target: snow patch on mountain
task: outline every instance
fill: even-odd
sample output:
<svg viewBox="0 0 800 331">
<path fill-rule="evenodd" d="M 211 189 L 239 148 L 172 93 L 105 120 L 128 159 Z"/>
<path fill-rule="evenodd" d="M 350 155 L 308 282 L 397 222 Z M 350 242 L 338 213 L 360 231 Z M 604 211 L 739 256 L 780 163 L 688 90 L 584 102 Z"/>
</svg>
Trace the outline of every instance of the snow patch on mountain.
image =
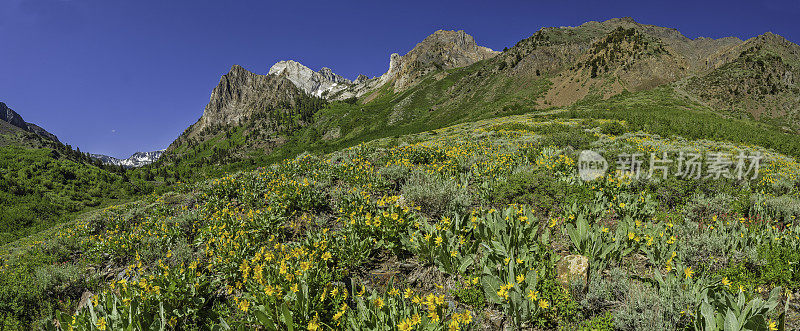
<svg viewBox="0 0 800 331">
<path fill-rule="evenodd" d="M 127 168 L 132 168 L 144 166 L 154 162 L 162 155 L 165 150 L 157 150 L 159 151 L 145 152 L 137 152 L 126 159 L 122 159 L 100 154 L 90 154 L 90 156 L 101 161 L 106 164 L 121 166 Z"/>
<path fill-rule="evenodd" d="M 330 68 L 324 67 L 316 72 L 298 62 L 291 60 L 286 61 L 281 61 L 273 65 L 269 70 L 268 74 L 273 75 L 284 75 L 288 79 L 296 86 L 311 95 L 318 97 L 323 97 L 337 93 L 351 86 L 353 82 L 333 72 Z"/>
</svg>

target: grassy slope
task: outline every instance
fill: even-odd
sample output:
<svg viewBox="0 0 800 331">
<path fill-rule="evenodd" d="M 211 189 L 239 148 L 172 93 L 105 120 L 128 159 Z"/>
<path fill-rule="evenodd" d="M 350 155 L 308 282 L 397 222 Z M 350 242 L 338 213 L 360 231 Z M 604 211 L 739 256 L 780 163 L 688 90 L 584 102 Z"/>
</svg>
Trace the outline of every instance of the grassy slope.
<svg viewBox="0 0 800 331">
<path fill-rule="evenodd" d="M 562 118 L 599 118 L 625 121 L 631 128 L 657 134 L 668 137 L 675 135 L 690 139 L 700 139 L 719 140 L 765 147 L 795 157 L 800 156 L 800 141 L 795 134 L 783 132 L 779 127 L 747 120 L 729 118 L 680 96 L 669 85 L 651 90 L 633 93 L 627 92 L 606 100 L 588 100 L 578 103 L 565 112 L 555 115 Z"/>
<path fill-rule="evenodd" d="M 797 289 L 799 281 L 789 274 L 768 274 L 765 270 L 788 270 L 786 262 L 799 257 L 789 256 L 782 261 L 769 260 L 746 277 L 736 271 L 739 263 L 759 262 L 761 251 L 775 249 L 767 243 L 743 252 L 757 257 L 711 265 L 696 255 L 700 250 L 716 258 L 737 255 L 719 245 L 733 240 L 726 231 L 701 232 L 695 222 L 710 222 L 711 214 L 734 219 L 738 217 L 764 217 L 783 222 L 749 199 L 758 190 L 796 198 L 799 166 L 795 163 L 777 163 L 775 177 L 741 188 L 734 183 L 692 182 L 610 185 L 606 196 L 626 202 L 626 206 L 595 198 L 593 185 L 563 186 L 574 174 L 574 153 L 568 147 L 592 146 L 610 153 L 647 148 L 730 150 L 747 147 L 723 143 L 666 139 L 640 134 L 614 137 L 602 134 L 611 121 L 553 118 L 532 114 L 477 121 L 418 134 L 384 138 L 318 158 L 308 157 L 282 163 L 279 167 L 212 180 L 176 192 L 88 215 L 75 223 L 1 248 L 4 280 L 0 295 L 7 306 L 0 307 L 10 328 L 20 319 L 26 326 L 55 309 L 72 310 L 83 288 L 98 290 L 109 286 L 101 279 L 119 277 L 128 265 L 153 286 L 187 289 L 167 294 L 133 290 L 122 296 L 152 312 L 161 300 L 173 314 L 186 314 L 175 321 L 185 328 L 217 323 L 220 317 L 232 324 L 261 323 L 254 313 L 262 305 L 267 313 L 277 309 L 254 277 L 242 278 L 244 261 L 259 261 L 255 256 L 264 243 L 274 239 L 290 247 L 319 247 L 313 243 L 327 242 L 330 248 L 313 254 L 332 253 L 331 260 L 310 259 L 313 277 L 303 279 L 317 315 L 292 308 L 295 322 L 304 326 L 314 320 L 330 323 L 338 305 L 321 299 L 323 286 L 333 281 L 355 282 L 375 291 L 367 305 L 380 297 L 394 310 L 401 301 L 413 308 L 411 301 L 381 294 L 387 285 L 372 278 L 371 272 L 402 270 L 404 280 L 426 273 L 428 281 L 398 284 L 422 295 L 432 293 L 460 303 L 456 310 L 440 310 L 442 320 L 451 321 L 468 309 L 475 323 L 491 327 L 493 321 L 481 313 L 485 308 L 511 312 L 517 309 L 494 303 L 491 294 L 497 289 L 460 285 L 465 276 L 491 279 L 491 272 L 474 267 L 458 273 L 442 266 L 443 261 L 407 241 L 412 237 L 422 241 L 424 232 L 445 237 L 448 251 L 455 248 L 467 255 L 467 247 L 459 247 L 455 229 L 439 232 L 424 225 L 421 233 L 392 222 L 392 211 L 410 224 L 431 222 L 476 208 L 487 223 L 486 209 L 493 207 L 503 210 L 505 203 L 516 202 L 534 207 L 530 218 L 555 219 L 550 246 L 557 256 L 577 252 L 564 229 L 574 213 L 586 213 L 599 205 L 611 211 L 594 220 L 616 231 L 627 214 L 646 223 L 640 235 L 655 235 L 668 222 L 675 223 L 681 272 L 692 266 L 697 281 L 712 281 L 725 274 L 750 292 L 774 282 Z M 530 258 L 542 275 L 534 287 L 554 308 L 537 312 L 535 323 L 545 327 L 607 326 L 609 317 L 623 328 L 643 327 L 648 323 L 688 323 L 678 312 L 692 293 L 684 292 L 662 295 L 633 274 L 652 280 L 652 266 L 634 258 L 607 261 L 615 276 L 593 280 L 604 286 L 618 286 L 624 281 L 640 289 L 615 299 L 634 298 L 611 309 L 582 304 L 578 297 L 565 296 L 554 285 L 549 254 Z M 365 209 L 378 216 L 385 209 L 388 213 L 381 228 L 359 225 Z M 292 285 L 279 276 L 276 263 L 262 265 L 269 284 L 280 284 L 286 290 Z M 713 196 L 721 193 L 734 200 L 709 209 L 695 194 Z M 648 322 L 635 311 L 654 307 L 671 313 Z M 401 195 L 423 209 L 419 212 L 401 212 L 403 205 L 390 197 Z M 746 238 L 771 238 L 772 230 L 753 227 Z M 667 257 L 647 255 L 651 264 L 662 265 Z M 300 268 L 301 259 L 285 256 L 291 268 Z M 627 120 L 621 131 L 638 131 L 634 121 Z M 197 274 L 176 271 L 197 262 Z M 590 294 L 609 300 L 598 287 L 590 288 Z M 764 150 L 774 163 L 785 158 Z M 471 232 L 466 237 L 480 243 L 480 234 Z M 247 312 L 240 307 L 243 299 L 251 305 Z M 161 262 L 175 270 L 165 275 Z M 212 291 L 216 288 L 232 288 L 230 292 Z M 435 281 L 445 287 L 438 289 L 430 284 Z M 783 245 L 797 244 L 790 237 Z M 342 241 L 342 235 L 359 241 Z M 573 203 L 586 207 L 574 211 Z M 663 236 L 658 245 L 667 245 Z"/>
<path fill-rule="evenodd" d="M 137 192 L 147 189 L 147 184 L 142 182 L 133 183 L 119 174 L 85 163 L 85 160 L 75 160 L 54 149 L 44 147 L 40 148 L 23 147 L 16 144 L 0 147 L 0 244 L 9 242 L 26 235 L 38 232 L 55 224 L 74 217 L 79 213 L 99 206 L 119 203 L 137 196 Z"/>
<path fill-rule="evenodd" d="M 246 136 L 247 130 L 231 128 L 233 136 L 228 143 L 221 133 L 205 143 L 192 147 L 192 153 L 186 153 L 188 168 L 174 169 L 179 178 L 187 179 L 184 175 L 205 174 L 206 178 L 240 170 L 252 169 L 259 165 L 278 161 L 306 151 L 317 152 L 330 152 L 371 140 L 426 131 L 468 121 L 532 112 L 542 109 L 542 97 L 553 84 L 545 77 L 526 81 L 494 70 L 496 62 L 482 61 L 470 66 L 427 75 L 416 86 L 396 93 L 386 86 L 361 99 L 359 103 L 333 102 L 316 112 L 310 124 L 278 136 L 283 143 L 277 148 L 255 148 L 240 141 L 254 139 Z M 693 139 L 715 139 L 762 146 L 793 156 L 800 156 L 800 143 L 793 134 L 783 133 L 782 122 L 761 123 L 750 120 L 729 118 L 725 112 L 719 112 L 691 101 L 668 85 L 649 90 L 623 93 L 606 100 L 590 95 L 556 116 L 564 118 L 600 118 L 624 120 L 634 128 L 667 136 L 678 135 Z M 203 158 L 210 159 L 214 147 L 230 151 L 223 162 L 201 162 Z M 551 108 L 540 112 L 561 112 Z"/>
<path fill-rule="evenodd" d="M 688 144 L 716 148 L 731 148 L 730 142 L 752 150 L 761 146 L 786 155 L 800 156 L 800 140 L 774 126 L 747 120 L 732 119 L 685 99 L 668 86 L 635 93 L 626 92 L 606 100 L 590 97 L 566 109 L 535 111 L 533 105 L 552 85 L 546 77 L 535 80 L 521 81 L 499 74 L 482 77 L 490 64 L 485 60 L 468 67 L 430 74 L 413 88 L 397 93 L 384 88 L 378 91 L 363 104 L 336 102 L 317 112 L 311 125 L 280 135 L 287 143 L 276 149 L 236 149 L 247 144 L 247 131 L 242 128 L 232 128 L 228 139 L 221 133 L 199 145 L 178 150 L 189 161 L 179 168 L 146 168 L 133 173 L 140 177 L 144 170 L 165 178 L 215 178 L 225 174 L 271 164 L 307 151 L 318 153 L 336 152 L 332 158 L 355 168 L 366 162 L 391 161 L 394 155 L 343 149 L 370 141 L 366 146 L 398 149 L 401 144 L 427 142 L 434 145 L 434 149 L 421 148 L 408 158 L 423 157 L 424 162 L 417 162 L 410 168 L 443 167 L 459 178 L 465 175 L 455 168 L 485 163 L 502 170 L 470 179 L 472 206 L 500 206 L 506 202 L 540 203 L 519 192 L 487 193 L 486 188 L 506 184 L 515 167 L 491 163 L 496 156 L 482 154 L 473 149 L 456 152 L 450 141 L 467 140 L 470 147 L 489 139 L 501 147 L 497 153 L 506 153 L 513 166 L 536 164 L 544 145 L 556 145 L 555 152 L 571 156 L 565 147 L 586 148 L 588 144 L 617 152 L 625 149 L 583 131 L 602 132 L 608 120 L 622 121 L 621 131 L 641 131 L 667 137 L 678 136 L 692 140 Z M 100 277 L 113 276 L 96 270 L 117 271 L 131 261 L 130 247 L 120 247 L 120 242 L 135 243 L 145 257 L 144 262 L 154 269 L 158 258 L 162 258 L 176 265 L 182 261 L 190 262 L 199 252 L 188 246 L 199 235 L 217 235 L 207 222 L 215 217 L 196 209 L 221 202 L 240 201 L 228 191 L 242 182 L 228 183 L 227 179 L 189 187 L 189 192 L 166 196 L 170 202 L 153 197 L 136 204 L 111 209 L 112 216 L 86 216 L 67 227 L 58 227 L 0 248 L 2 271 L 6 276 L 5 291 L 0 293 L 5 305 L 0 307 L 5 326 L 29 325 L 55 309 L 70 310 L 83 288 L 98 289 L 104 287 Z M 731 207 L 723 212 L 746 216 L 757 203 L 750 201 L 751 188 L 710 187 L 687 190 L 669 198 L 681 201 L 658 206 L 659 220 L 685 218 L 687 211 L 697 207 L 694 194 L 712 195 L 719 188 L 734 197 L 736 208 Z M 297 229 L 305 231 L 329 225 L 341 201 L 324 195 L 324 208 L 293 201 L 291 213 L 282 222 L 311 222 Z M 782 168 L 773 170 L 776 175 L 758 183 L 767 192 L 791 197 L 797 195 L 797 175 Z M 371 196 L 396 195 L 408 178 L 401 176 L 387 182 L 388 174 L 380 174 L 374 180 L 383 186 L 367 188 Z M 342 173 L 329 179 L 331 188 L 364 188 L 364 183 L 347 177 L 361 174 L 339 169 Z M 204 293 L 218 301 L 204 309 L 218 313 L 237 310 L 230 294 Z M 215 269 L 205 276 L 232 286 L 237 277 Z M 151 231 L 171 226 L 184 226 L 192 230 L 152 236 Z M 67 187 L 78 192 L 75 203 L 85 203 L 86 182 Z M 214 149 L 230 151 L 222 165 L 203 161 L 214 158 Z M 559 196 L 552 204 L 560 211 L 579 198 Z M 651 187 L 628 187 L 626 193 L 666 194 Z M 384 249 L 372 247 L 369 263 L 377 263 L 388 254 Z M 306 176 L 295 163 L 296 170 L 285 170 L 284 176 L 300 180 Z M 181 323 L 216 322 L 213 318 L 192 316 Z M 657 137 L 647 136 L 648 147 L 670 145 Z M 732 263 L 721 269 L 702 270 L 704 278 L 737 266 Z M 165 258 L 170 248 L 183 251 L 183 260 Z M 341 272 L 356 272 L 367 266 L 359 265 L 337 266 Z M 687 183 L 670 183 L 669 189 L 684 190 Z M 557 323 L 564 313 L 562 309 L 546 323 Z M 531 192 L 544 199 L 549 193 L 532 188 Z M 625 141 L 640 145 L 639 137 L 627 136 Z M 340 136 L 329 140 L 322 137 L 336 130 Z M 94 235 L 101 235 L 103 246 L 91 242 Z M 529 180 L 524 178 L 508 187 L 524 186 Z M 113 226 L 122 226 L 121 235 L 109 231 Z M 263 194 L 263 184 L 256 180 L 261 186 L 247 187 Z M 193 214 L 181 209 L 184 205 L 194 208 Z M 300 239 L 288 236 L 286 243 L 294 243 Z M 769 285 L 765 277 L 754 285 Z M 541 126 L 540 121 L 564 122 Z M 513 114 L 529 114 L 519 117 L 497 117 Z M 95 271 L 79 277 L 87 267 Z M 89 177 L 101 178 L 102 174 L 90 172 Z M 467 275 L 449 275 L 451 281 Z M 247 318 L 238 311 L 233 319 Z M 452 155 L 466 152 L 466 159 Z M 695 261 L 686 264 L 701 268 Z M 107 193 L 119 189 L 114 184 Z M 52 299 L 66 300 L 57 305 Z M 573 326 L 576 321 L 561 321 Z M 239 254 L 236 259 L 251 258 Z M 98 201 L 89 197 L 90 205 Z M 45 157 L 34 153 L 31 158 Z M 124 237 L 135 232 L 137 237 Z M 56 162 L 59 168 L 69 167 Z"/>
</svg>

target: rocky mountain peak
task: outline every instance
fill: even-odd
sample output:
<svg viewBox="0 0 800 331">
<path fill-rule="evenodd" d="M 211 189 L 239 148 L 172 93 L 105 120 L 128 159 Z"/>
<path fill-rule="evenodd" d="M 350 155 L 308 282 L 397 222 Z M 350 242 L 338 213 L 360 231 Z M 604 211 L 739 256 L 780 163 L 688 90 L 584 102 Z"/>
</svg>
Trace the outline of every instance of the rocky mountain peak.
<svg viewBox="0 0 800 331">
<path fill-rule="evenodd" d="M 389 70 L 381 77 L 380 82 L 384 83 L 394 79 L 395 90 L 403 89 L 415 83 L 417 79 L 433 70 L 444 70 L 467 66 L 479 61 L 491 58 L 500 53 L 483 46 L 479 46 L 471 35 L 467 34 L 462 30 L 455 31 L 443 30 L 438 30 L 426 38 L 405 55 L 401 56 L 395 53 L 390 56 Z"/>
<path fill-rule="evenodd" d="M 747 40 L 751 43 L 756 44 L 762 44 L 785 50 L 789 53 L 794 56 L 800 55 L 800 46 L 791 42 L 782 36 L 771 32 L 767 32 L 760 35 L 749 40 Z"/>
<path fill-rule="evenodd" d="M 407 54 L 404 56 L 404 60 L 414 60 L 422 62 L 424 64 L 436 64 L 440 65 L 445 69 L 467 66 L 478 61 L 493 57 L 499 53 L 486 47 L 480 46 L 476 43 L 473 37 L 467 34 L 462 30 L 456 31 L 438 30 L 418 44 Z"/>
<path fill-rule="evenodd" d="M 27 130 L 27 123 L 15 112 L 11 109 L 4 103 L 0 102 L 0 120 L 4 121 L 10 124 L 23 129 Z"/>
<path fill-rule="evenodd" d="M 638 24 L 640 23 L 636 22 L 634 18 L 627 16 L 625 17 L 612 18 L 605 21 L 606 22 L 613 24 L 627 23 L 628 24 Z"/>
<path fill-rule="evenodd" d="M 335 83 L 344 84 L 349 84 L 352 82 L 347 79 L 339 75 L 334 73 L 331 69 L 327 67 L 322 67 L 317 73 L 321 75 L 327 80 Z"/>
<path fill-rule="evenodd" d="M 280 75 L 285 77 L 302 90 L 311 95 L 319 97 L 334 93 L 343 90 L 353 82 L 341 76 L 334 73 L 330 68 L 324 67 L 316 72 L 298 62 L 291 60 L 287 61 L 281 61 L 272 66 L 269 70 L 269 75 Z"/>
<path fill-rule="evenodd" d="M 444 70 L 467 66 L 479 61 L 491 58 L 499 53 L 476 43 L 473 37 L 461 30 L 457 31 L 439 30 L 424 39 L 405 55 L 395 53 L 391 54 L 388 71 L 377 79 L 370 79 L 364 75 L 359 75 L 354 82 L 334 73 L 330 68 L 324 67 L 318 71 L 314 71 L 298 62 L 291 60 L 281 61 L 273 65 L 269 70 L 269 74 L 285 77 L 300 89 L 311 95 L 328 99 L 345 99 L 350 97 L 363 95 L 389 82 L 393 82 L 395 90 L 403 89 L 415 83 L 417 79 L 433 70 Z"/>
<path fill-rule="evenodd" d="M 359 74 L 355 80 L 352 82 L 355 84 L 361 84 L 366 82 L 369 78 L 368 76 L 361 74 Z"/>
<path fill-rule="evenodd" d="M 282 105 L 293 105 L 297 96 L 302 93 L 291 81 L 282 75 L 259 75 L 251 72 L 238 65 L 233 65 L 228 73 L 222 76 L 218 85 L 213 89 L 209 102 L 205 108 L 202 117 L 192 126 L 185 133 L 192 135 L 214 125 L 224 125 L 237 123 L 246 117 L 257 111 L 264 111 Z"/>
</svg>

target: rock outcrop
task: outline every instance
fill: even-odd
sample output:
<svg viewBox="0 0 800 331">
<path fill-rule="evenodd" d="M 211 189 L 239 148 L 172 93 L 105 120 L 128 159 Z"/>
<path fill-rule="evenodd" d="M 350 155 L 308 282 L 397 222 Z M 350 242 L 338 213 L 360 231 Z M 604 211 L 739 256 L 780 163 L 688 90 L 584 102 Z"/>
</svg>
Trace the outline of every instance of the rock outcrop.
<svg viewBox="0 0 800 331">
<path fill-rule="evenodd" d="M 273 65 L 269 70 L 269 75 L 283 76 L 293 83 L 295 86 L 309 94 L 318 97 L 323 97 L 334 94 L 349 87 L 353 83 L 341 76 L 334 73 L 330 68 L 324 67 L 316 72 L 298 62 L 291 60 L 286 61 L 281 61 Z"/>
<path fill-rule="evenodd" d="M 365 76 L 367 75 L 359 74 L 355 80 L 352 82 L 355 84 L 362 84 L 369 80 L 369 77 Z"/>
<path fill-rule="evenodd" d="M 569 289 L 572 284 L 579 283 L 585 287 L 588 283 L 589 262 L 587 257 L 579 255 L 569 255 L 562 258 L 556 265 L 556 281 L 565 288 Z"/>
<path fill-rule="evenodd" d="M 37 125 L 31 123 L 25 122 L 21 116 L 17 113 L 11 109 L 4 103 L 0 101 L 0 121 L 3 121 L 25 131 L 33 133 L 50 140 L 57 142 L 59 142 L 58 138 L 54 134 L 50 133 L 44 129 Z"/>
<path fill-rule="evenodd" d="M 251 126 L 248 130 L 256 130 L 267 137 L 280 131 L 291 130 L 303 126 L 314 111 L 324 104 L 324 100 L 311 96 L 289 79 L 289 71 L 264 75 L 255 74 L 235 64 L 227 74 L 223 75 L 211 94 L 210 100 L 199 120 L 188 128 L 168 147 L 160 158 L 170 161 L 177 156 L 172 152 L 181 145 L 202 142 L 231 127 L 237 126 L 247 120 L 256 121 L 258 128 Z M 331 72 L 324 71 L 319 77 L 334 77 Z M 246 142 L 256 144 L 257 140 Z"/>
<path fill-rule="evenodd" d="M 486 47 L 480 46 L 475 42 L 474 38 L 463 31 L 451 31 L 439 30 L 426 38 L 405 55 L 391 54 L 387 72 L 380 76 L 371 79 L 364 75 L 360 75 L 353 81 L 348 80 L 334 73 L 328 68 L 323 68 L 316 72 L 305 66 L 295 61 L 280 61 L 270 68 L 269 73 L 285 77 L 300 89 L 314 96 L 325 98 L 331 100 L 341 100 L 353 97 L 360 97 L 390 82 L 396 92 L 412 86 L 421 77 L 434 70 L 444 70 L 467 66 L 479 61 L 491 58 L 499 53 Z"/>
<path fill-rule="evenodd" d="M 390 56 L 389 70 L 378 79 L 378 85 L 393 81 L 394 90 L 402 90 L 414 84 L 417 79 L 434 70 L 445 70 L 467 66 L 479 61 L 495 57 L 499 52 L 478 45 L 473 38 L 462 30 L 456 31 L 438 30 L 416 45 L 413 49 L 403 56 L 395 53 Z"/>
<path fill-rule="evenodd" d="M 296 87 L 294 83 L 284 75 L 259 75 L 251 72 L 235 64 L 228 73 L 222 76 L 218 85 L 213 89 L 209 102 L 205 108 L 202 117 L 192 126 L 186 130 L 196 133 L 214 125 L 228 125 L 235 124 L 247 117 L 259 112 L 263 112 L 282 107 L 293 107 L 298 99 L 304 92 Z"/>
</svg>

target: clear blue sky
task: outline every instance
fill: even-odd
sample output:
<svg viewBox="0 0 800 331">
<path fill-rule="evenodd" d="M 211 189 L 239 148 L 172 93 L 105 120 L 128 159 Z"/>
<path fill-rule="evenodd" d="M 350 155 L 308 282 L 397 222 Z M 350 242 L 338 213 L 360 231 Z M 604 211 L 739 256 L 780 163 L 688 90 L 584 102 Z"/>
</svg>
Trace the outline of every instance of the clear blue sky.
<svg viewBox="0 0 800 331">
<path fill-rule="evenodd" d="M 404 53 L 436 29 L 462 29 L 474 36 L 478 43 L 496 49 L 501 49 L 529 36 L 543 26 L 575 26 L 587 21 L 630 16 L 639 22 L 676 28 L 689 38 L 734 36 L 746 39 L 770 30 L 797 43 L 800 39 L 800 1 L 635 1 L 602 4 L 597 1 L 371 1 L 325 1 L 314 3 L 309 1 L 177 0 L 0 0 L 0 100 L 19 112 L 28 121 L 38 124 L 82 151 L 126 157 L 135 152 L 164 148 L 186 128 L 200 117 L 212 89 L 234 63 L 257 73 L 265 73 L 272 64 L 282 59 L 294 59 L 316 70 L 324 65 L 351 79 L 361 73 L 371 76 L 379 75 L 387 69 L 389 55 L 394 52 Z"/>
</svg>

